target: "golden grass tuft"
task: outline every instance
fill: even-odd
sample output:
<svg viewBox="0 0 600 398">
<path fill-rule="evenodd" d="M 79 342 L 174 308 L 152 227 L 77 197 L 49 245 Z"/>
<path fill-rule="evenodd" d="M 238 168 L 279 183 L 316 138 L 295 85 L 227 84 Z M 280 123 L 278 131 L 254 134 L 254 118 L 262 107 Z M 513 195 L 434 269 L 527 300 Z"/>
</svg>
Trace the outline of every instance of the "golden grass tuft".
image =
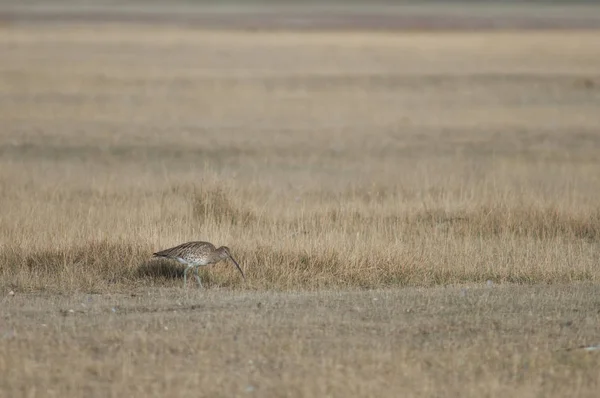
<svg viewBox="0 0 600 398">
<path fill-rule="evenodd" d="M 251 222 L 255 220 L 255 215 L 248 210 L 240 208 L 233 204 L 230 198 L 235 193 L 231 190 L 227 191 L 220 185 L 214 185 L 207 188 L 204 185 L 199 188 L 199 192 L 194 192 L 192 203 L 192 213 L 195 220 L 198 220 L 201 225 L 213 223 L 218 224 L 227 223 L 238 226 L 247 227 Z"/>
<path fill-rule="evenodd" d="M 531 238 L 542 240 L 562 238 L 571 241 L 581 239 L 593 242 L 600 238 L 600 208 L 581 214 L 570 214 L 555 206 L 549 207 L 541 207 L 523 204 L 513 208 L 501 203 L 494 206 L 485 206 L 469 211 L 456 211 L 450 212 L 443 209 L 429 210 L 419 213 L 410 215 L 407 224 L 423 225 L 432 228 L 443 228 L 450 234 L 459 236 L 500 237 L 505 236 Z"/>
<path fill-rule="evenodd" d="M 108 288 L 112 285 L 129 281 L 133 281 L 135 275 L 131 272 L 140 262 L 146 254 L 140 246 L 131 244 L 117 244 L 105 241 L 99 242 L 87 242 L 81 245 L 52 249 L 42 249 L 35 251 L 13 246 L 5 247 L 0 253 L 0 261 L 2 265 L 3 278 L 13 289 L 22 290 L 47 290 L 56 292 L 81 290 L 98 291 Z"/>
</svg>

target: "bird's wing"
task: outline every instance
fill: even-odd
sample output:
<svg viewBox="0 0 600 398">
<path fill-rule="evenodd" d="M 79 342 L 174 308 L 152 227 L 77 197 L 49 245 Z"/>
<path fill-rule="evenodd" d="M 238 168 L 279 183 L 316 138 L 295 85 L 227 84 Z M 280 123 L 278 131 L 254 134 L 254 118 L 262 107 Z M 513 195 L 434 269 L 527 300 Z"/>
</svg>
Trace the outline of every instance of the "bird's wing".
<svg viewBox="0 0 600 398">
<path fill-rule="evenodd" d="M 174 247 L 170 248 L 154 253 L 154 256 L 161 257 L 169 257 L 173 258 L 177 257 L 181 257 L 190 252 L 208 248 L 209 250 L 213 245 L 207 242 L 196 242 L 187 242 Z"/>
</svg>

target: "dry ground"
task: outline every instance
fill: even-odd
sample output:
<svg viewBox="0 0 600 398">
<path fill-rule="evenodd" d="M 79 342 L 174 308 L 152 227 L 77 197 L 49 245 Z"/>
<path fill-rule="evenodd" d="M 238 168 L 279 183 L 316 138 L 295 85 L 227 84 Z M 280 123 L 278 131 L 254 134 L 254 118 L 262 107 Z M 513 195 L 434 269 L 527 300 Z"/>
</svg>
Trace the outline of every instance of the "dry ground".
<svg viewBox="0 0 600 398">
<path fill-rule="evenodd" d="M 552 350 L 598 342 L 598 283 L 600 279 L 600 111 L 600 33 L 594 31 L 463 33 L 240 33 L 168 27 L 103 26 L 6 26 L 0 29 L 0 283 L 3 298 L 0 315 L 0 389 L 9 396 L 48 395 L 149 396 L 230 395 L 288 396 L 397 396 L 398 392 L 418 396 L 566 396 L 592 396 L 598 389 L 598 355 Z M 230 245 L 249 278 L 244 284 L 231 264 L 212 267 L 203 274 L 207 292 L 181 291 L 181 267 L 148 260 L 152 252 L 190 239 Z"/>
<path fill-rule="evenodd" d="M 596 397 L 600 383 L 600 355 L 576 347 L 599 342 L 600 288 L 588 284 L 573 286 L 398 289 L 388 290 L 299 293 L 232 292 L 227 290 L 191 291 L 187 296 L 179 289 L 157 289 L 132 296 L 121 294 L 55 296 L 41 295 L 17 295 L 3 299 L 0 338 L 0 390 L 3 396 L 85 397 L 130 396 L 140 397 L 191 396 L 222 397 L 242 396 L 271 397 L 503 397 Z"/>
</svg>

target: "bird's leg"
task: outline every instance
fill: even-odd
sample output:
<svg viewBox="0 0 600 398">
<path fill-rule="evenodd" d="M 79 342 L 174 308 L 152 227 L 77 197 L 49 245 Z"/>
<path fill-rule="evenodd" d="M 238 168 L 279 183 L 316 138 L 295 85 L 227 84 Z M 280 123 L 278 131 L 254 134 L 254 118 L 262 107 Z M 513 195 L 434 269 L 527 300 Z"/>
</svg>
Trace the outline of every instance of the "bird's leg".
<svg viewBox="0 0 600 398">
<path fill-rule="evenodd" d="M 184 271 L 184 284 L 183 286 L 185 290 L 187 279 L 187 272 L 188 272 L 190 268 L 192 268 L 191 266 L 187 266 L 185 270 Z"/>
<path fill-rule="evenodd" d="M 196 266 L 196 273 L 195 277 L 199 285 L 199 288 L 203 288 L 200 277 L 199 276 L 199 266 Z"/>
</svg>

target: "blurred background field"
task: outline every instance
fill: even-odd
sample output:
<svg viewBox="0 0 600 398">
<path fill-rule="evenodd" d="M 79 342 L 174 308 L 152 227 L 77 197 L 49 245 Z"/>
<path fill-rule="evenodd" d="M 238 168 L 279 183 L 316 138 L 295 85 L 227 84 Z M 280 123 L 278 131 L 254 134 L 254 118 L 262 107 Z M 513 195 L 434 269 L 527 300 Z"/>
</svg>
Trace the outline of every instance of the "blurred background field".
<svg viewBox="0 0 600 398">
<path fill-rule="evenodd" d="M 246 287 L 278 289 L 338 286 L 428 285 L 485 281 L 530 283 L 598 280 L 599 165 L 600 81 L 596 31 L 396 33 L 348 32 L 254 32 L 205 30 L 196 28 L 99 25 L 13 26 L 2 33 L 0 179 L 5 210 L 1 228 L 3 285 L 27 289 L 107 289 L 109 282 L 126 285 L 155 283 L 136 273 L 153 251 L 188 240 L 207 240 L 233 247 L 252 278 Z M 225 284 L 235 273 L 209 273 Z"/>
</svg>

